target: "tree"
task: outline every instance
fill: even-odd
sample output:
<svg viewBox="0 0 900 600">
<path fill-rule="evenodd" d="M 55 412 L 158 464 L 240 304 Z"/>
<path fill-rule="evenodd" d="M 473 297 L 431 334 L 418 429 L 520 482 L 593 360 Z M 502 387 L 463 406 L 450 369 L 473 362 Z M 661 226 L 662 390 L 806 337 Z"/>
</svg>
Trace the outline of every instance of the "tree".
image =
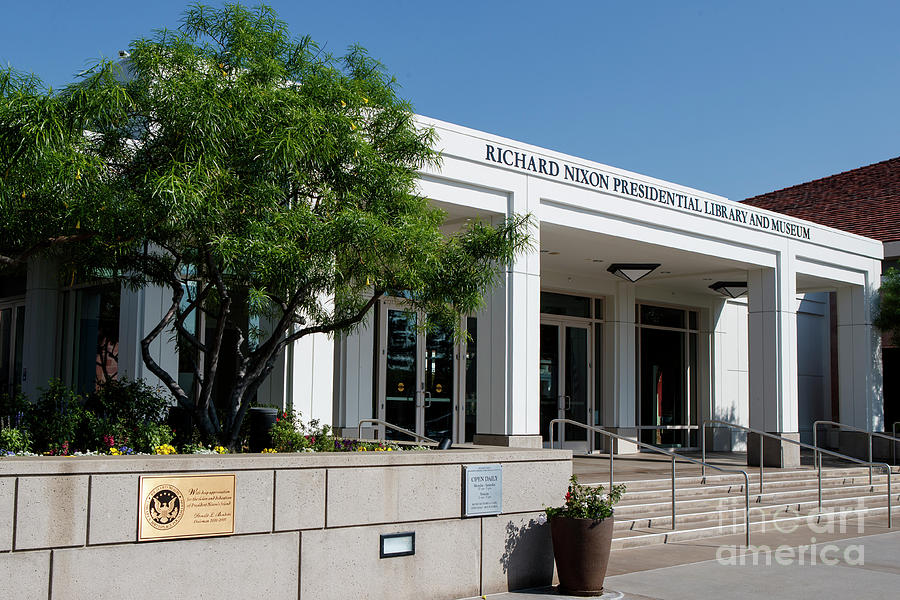
<svg viewBox="0 0 900 600">
<path fill-rule="evenodd" d="M 125 63 L 102 63 L 60 94 L 20 85 L 4 93 L 0 132 L 7 169 L 0 190 L 0 208 L 13 210 L 1 233 L 20 226 L 25 238 L 0 246 L 10 265 L 35 251 L 56 252 L 79 268 L 102 266 L 132 287 L 161 283 L 172 291 L 169 310 L 142 342 L 143 360 L 183 407 L 191 410 L 203 433 L 233 447 L 238 443 L 240 425 L 253 397 L 286 346 L 310 334 L 344 332 L 356 327 L 381 296 L 402 292 L 412 307 L 427 311 L 432 323 L 457 325 L 460 316 L 477 310 L 503 268 L 528 245 L 529 216 L 516 216 L 495 227 L 476 221 L 457 234 L 445 235 L 440 230 L 444 215 L 416 193 L 417 170 L 440 163 L 432 130 L 418 126 L 409 103 L 398 97 L 395 80 L 361 48 L 354 47 L 340 60 L 328 55 L 307 38 L 295 39 L 271 8 L 228 4 L 219 9 L 196 5 L 187 10 L 178 31 L 163 30 L 132 43 Z M 197 391 L 181 389 L 176 374 L 167 372 L 150 356 L 149 345 L 174 328 L 181 354 L 192 359 Z M 13 99 L 24 93 L 35 102 L 54 106 L 61 116 L 65 153 L 57 159 L 43 132 L 54 130 L 53 123 L 22 110 Z M 235 332 L 228 346 L 238 359 L 227 403 L 218 413 L 213 398 L 228 332 Z M 18 118 L 37 131 L 25 131 L 29 152 L 11 153 Z M 206 316 L 208 335 L 203 336 L 186 324 L 198 312 Z M 46 226 L 28 233 L 39 212 L 51 214 Z M 269 324 L 262 331 L 250 317 L 260 317 Z"/>
<path fill-rule="evenodd" d="M 900 271 L 891 266 L 882 277 L 878 310 L 873 325 L 884 333 L 892 336 L 894 340 L 900 340 Z"/>
</svg>

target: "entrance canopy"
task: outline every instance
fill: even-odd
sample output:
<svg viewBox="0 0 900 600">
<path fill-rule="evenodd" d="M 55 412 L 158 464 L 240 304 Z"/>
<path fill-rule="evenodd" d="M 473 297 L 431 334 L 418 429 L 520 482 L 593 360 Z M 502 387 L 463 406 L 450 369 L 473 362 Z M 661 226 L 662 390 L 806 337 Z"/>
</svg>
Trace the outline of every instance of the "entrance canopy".
<svg viewBox="0 0 900 600">
<path fill-rule="evenodd" d="M 676 363 L 691 371 L 678 381 L 694 403 L 680 413 L 697 423 L 703 418 L 729 416 L 762 430 L 793 435 L 798 432 L 798 295 L 816 291 L 836 291 L 842 420 L 869 429 L 881 426 L 880 364 L 872 350 L 880 343 L 871 325 L 873 297 L 879 287 L 882 245 L 874 240 L 736 202 L 695 189 L 439 121 L 421 119 L 437 131 L 443 158 L 441 168 L 421 173 L 420 191 L 448 213 L 447 227 L 459 226 L 470 218 L 501 219 L 510 214 L 532 214 L 534 248 L 516 261 L 478 319 L 479 360 L 488 360 L 491 368 L 479 370 L 477 432 L 511 438 L 541 435 L 542 360 L 541 347 L 551 343 L 584 355 L 597 401 L 580 414 L 583 419 L 626 431 L 642 426 L 640 398 L 652 380 L 663 397 L 673 376 L 643 377 L 640 343 L 684 344 L 684 361 L 668 363 L 665 353 L 645 353 L 644 359 L 669 372 Z M 541 293 L 567 294 L 589 298 L 594 308 L 582 332 L 569 323 L 542 316 Z M 643 334 L 642 305 L 684 311 L 686 321 L 681 334 Z M 650 266 L 650 273 L 634 283 L 609 272 L 612 264 Z M 746 286 L 746 296 L 734 300 L 710 287 L 723 281 L 734 295 Z M 559 393 L 562 415 L 572 394 Z M 650 417 L 663 421 L 660 408 Z"/>
</svg>

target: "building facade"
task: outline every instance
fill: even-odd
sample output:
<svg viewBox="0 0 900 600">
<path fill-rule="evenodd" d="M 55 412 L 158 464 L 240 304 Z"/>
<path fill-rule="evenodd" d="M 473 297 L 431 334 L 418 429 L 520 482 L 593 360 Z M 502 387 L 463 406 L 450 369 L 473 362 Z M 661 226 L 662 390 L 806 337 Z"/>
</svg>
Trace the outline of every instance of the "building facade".
<svg viewBox="0 0 900 600">
<path fill-rule="evenodd" d="M 746 199 L 743 203 L 841 229 L 878 240 L 883 244 L 882 271 L 900 265 L 900 157 L 898 157 Z M 895 340 L 886 335 L 882 340 L 882 356 L 884 376 L 884 413 L 885 429 L 890 432 L 893 424 L 900 421 L 900 375 L 896 367 L 900 366 L 900 348 Z M 839 407 L 835 407 L 836 420 L 840 420 Z M 839 379 L 839 373 L 834 373 L 831 377 Z"/>
<path fill-rule="evenodd" d="M 698 447 L 704 419 L 719 419 L 799 439 L 817 416 L 829 417 L 832 359 L 841 375 L 836 395 L 842 421 L 871 431 L 884 429 L 880 337 L 871 325 L 872 302 L 879 285 L 884 247 L 878 241 L 804 220 L 737 203 L 708 193 L 448 123 L 422 118 L 421 123 L 435 128 L 444 159 L 440 169 L 423 171 L 419 180 L 420 192 L 446 213 L 447 232 L 475 218 L 497 222 L 513 214 L 533 214 L 533 248 L 519 257 L 487 299 L 483 310 L 463 320 L 468 339 L 457 343 L 449 332 L 420 330 L 422 315 L 406 311 L 401 297 L 380 302 L 356 332 L 335 338 L 310 336 L 290 347 L 258 396 L 260 403 L 293 407 L 304 414 L 354 431 L 361 419 L 378 418 L 432 437 L 501 445 L 539 446 L 548 442 L 548 423 L 556 417 L 600 425 L 628 437 L 668 447 Z M 166 302 L 161 289 L 119 290 L 96 282 L 64 287 L 51 267 L 34 262 L 24 278 L 5 283 L 0 299 L 4 384 L 32 393 L 53 375 L 86 389 L 98 372 L 154 379 L 141 362 L 138 341 L 158 321 Z M 606 450 L 601 441 L 569 425 L 561 433 L 566 446 L 585 451 Z M 715 427 L 707 435 L 718 449 L 746 448 L 743 433 Z M 775 443 L 765 449 L 767 464 L 798 464 L 798 448 Z M 160 336 L 152 351 L 167 370 L 178 369 L 179 357 L 171 341 Z M 614 452 L 635 452 L 634 444 L 619 443 Z M 833 303 L 811 293 L 834 292 Z"/>
</svg>

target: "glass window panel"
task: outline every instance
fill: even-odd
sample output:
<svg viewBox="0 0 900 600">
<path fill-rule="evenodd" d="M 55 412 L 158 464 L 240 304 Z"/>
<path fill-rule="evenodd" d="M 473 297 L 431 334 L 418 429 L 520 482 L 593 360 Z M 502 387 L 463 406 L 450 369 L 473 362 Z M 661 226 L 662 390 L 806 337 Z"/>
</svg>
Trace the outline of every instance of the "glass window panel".
<svg viewBox="0 0 900 600">
<path fill-rule="evenodd" d="M 685 328 L 685 311 L 681 309 L 647 305 L 641 305 L 640 310 L 640 322 L 645 325 L 679 328 Z"/>
<path fill-rule="evenodd" d="M 591 299 L 586 297 L 574 296 L 549 292 L 541 292 L 541 312 L 547 314 L 580 317 L 587 318 L 591 318 Z"/>
<path fill-rule="evenodd" d="M 24 335 L 25 306 L 17 306 L 16 311 L 15 337 L 14 363 L 13 386 L 17 387 L 21 385 L 22 377 L 23 355 Z"/>
<path fill-rule="evenodd" d="M 12 393 L 12 382 L 10 381 L 12 336 L 12 308 L 0 309 L 0 394 Z"/>
<path fill-rule="evenodd" d="M 465 369 L 465 441 L 469 442 L 473 441 L 477 423 L 476 419 L 477 415 L 477 319 L 471 316 L 467 321 L 468 340 L 466 346 Z"/>
<path fill-rule="evenodd" d="M 594 299 L 594 318 L 600 320 L 604 319 L 604 303 L 603 299 Z"/>
<path fill-rule="evenodd" d="M 540 359 L 539 367 L 540 389 L 540 431 L 545 441 L 548 441 L 548 429 L 550 421 L 559 417 L 559 362 L 560 356 L 559 339 L 559 326 L 550 324 L 540 324 Z"/>
<path fill-rule="evenodd" d="M 689 328 L 694 330 L 698 330 L 698 315 L 697 311 L 689 311 Z"/>
</svg>

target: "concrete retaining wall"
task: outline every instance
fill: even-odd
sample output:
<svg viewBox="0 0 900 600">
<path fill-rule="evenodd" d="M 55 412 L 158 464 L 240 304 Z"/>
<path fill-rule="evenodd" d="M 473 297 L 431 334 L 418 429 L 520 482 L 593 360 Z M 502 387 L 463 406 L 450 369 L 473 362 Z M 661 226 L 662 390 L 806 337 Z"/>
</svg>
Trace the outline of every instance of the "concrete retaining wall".
<svg viewBox="0 0 900 600">
<path fill-rule="evenodd" d="M 360 598 L 387 599 L 456 598 L 549 584 L 553 579 L 553 557 L 548 528 L 538 520 L 544 505 L 560 505 L 571 471 L 571 451 L 479 448 L 428 452 L 140 457 L 0 458 L 0 598 L 55 600 L 82 598 L 153 598 L 314 600 Z M 137 542 L 139 476 L 173 474 L 235 473 L 235 535 L 199 539 Z M 499 463 L 503 464 L 503 513 L 497 517 L 463 518 L 463 464 Z M 379 559 L 380 534 L 403 531 L 416 532 L 416 555 Z"/>
</svg>

